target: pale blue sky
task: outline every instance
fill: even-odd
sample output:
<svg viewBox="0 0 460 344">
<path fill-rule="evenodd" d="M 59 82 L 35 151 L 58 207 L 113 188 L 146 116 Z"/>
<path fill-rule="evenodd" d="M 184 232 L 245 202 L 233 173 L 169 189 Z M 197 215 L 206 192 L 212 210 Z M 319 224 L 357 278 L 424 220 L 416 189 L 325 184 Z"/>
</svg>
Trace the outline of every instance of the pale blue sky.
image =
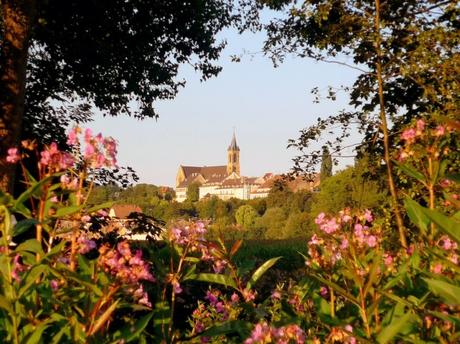
<svg viewBox="0 0 460 344">
<path fill-rule="evenodd" d="M 334 113 L 346 106 L 347 98 L 341 97 L 335 102 L 324 101 L 315 105 L 310 90 L 317 86 L 325 92 L 328 86 L 350 85 L 356 77 L 356 71 L 334 64 L 319 63 L 309 59 L 289 58 L 276 69 L 269 59 L 260 54 L 244 57 L 240 63 L 230 62 L 230 55 L 240 54 L 244 49 L 254 52 L 262 49 L 263 34 L 246 34 L 242 36 L 226 31 L 222 36 L 229 42 L 220 60 L 223 70 L 217 77 L 201 83 L 197 74 L 189 67 L 182 68 L 181 75 L 188 82 L 174 100 L 159 102 L 156 107 L 160 115 L 159 120 L 149 119 L 141 121 L 126 117 L 108 118 L 97 117 L 90 127 L 113 137 L 119 142 L 119 162 L 121 166 L 131 166 L 137 171 L 141 182 L 174 186 L 178 165 L 226 165 L 226 151 L 231 139 L 233 127 L 236 128 L 237 141 L 241 149 L 241 173 L 247 176 L 259 176 L 266 172 L 284 173 L 292 167 L 292 158 L 298 153 L 293 149 L 286 149 L 288 139 L 298 137 L 299 130 L 315 122 L 316 118 Z M 344 159 L 343 164 L 352 162 Z"/>
</svg>

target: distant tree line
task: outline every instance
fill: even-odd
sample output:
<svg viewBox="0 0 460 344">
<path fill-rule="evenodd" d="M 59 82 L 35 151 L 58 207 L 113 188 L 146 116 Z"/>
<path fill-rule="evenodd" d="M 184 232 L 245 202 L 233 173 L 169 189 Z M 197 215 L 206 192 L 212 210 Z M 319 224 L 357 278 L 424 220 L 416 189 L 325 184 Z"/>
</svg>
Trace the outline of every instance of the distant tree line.
<svg viewBox="0 0 460 344">
<path fill-rule="evenodd" d="M 139 184 L 125 189 L 112 185 L 96 187 L 89 202 L 96 204 L 109 201 L 124 204 L 134 204 L 140 206 L 145 214 L 169 223 L 179 219 L 201 219 L 209 222 L 210 234 L 216 237 L 220 236 L 226 239 L 235 239 L 239 238 L 250 239 L 280 239 L 309 236 L 314 227 L 314 218 L 321 212 L 337 212 L 346 207 L 354 209 L 373 208 L 379 208 L 383 210 L 387 204 L 387 195 L 385 191 L 385 182 L 370 171 L 368 161 L 360 160 L 356 164 L 324 179 L 318 192 L 312 192 L 305 190 L 294 192 L 287 187 L 285 183 L 277 183 L 269 193 L 268 197 L 250 200 L 242 200 L 234 198 L 224 201 L 215 196 L 199 200 L 194 184 L 187 193 L 188 199 L 181 203 L 174 201 L 174 191 L 170 189 L 166 190 L 155 185 Z"/>
</svg>

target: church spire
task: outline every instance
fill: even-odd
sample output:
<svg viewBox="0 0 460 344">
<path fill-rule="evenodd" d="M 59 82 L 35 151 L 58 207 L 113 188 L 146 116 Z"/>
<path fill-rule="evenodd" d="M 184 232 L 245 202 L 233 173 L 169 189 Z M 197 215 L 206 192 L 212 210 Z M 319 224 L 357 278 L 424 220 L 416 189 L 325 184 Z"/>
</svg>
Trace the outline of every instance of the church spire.
<svg viewBox="0 0 460 344">
<path fill-rule="evenodd" d="M 238 175 L 240 175 L 240 149 L 237 144 L 236 139 L 235 131 L 234 130 L 232 140 L 227 150 L 227 174 L 229 175 L 233 173 L 234 172 Z"/>
<path fill-rule="evenodd" d="M 234 129 L 233 134 L 232 140 L 228 148 L 228 151 L 232 151 L 230 150 L 236 151 L 240 151 L 240 149 L 237 144 L 236 139 L 235 131 Z"/>
</svg>

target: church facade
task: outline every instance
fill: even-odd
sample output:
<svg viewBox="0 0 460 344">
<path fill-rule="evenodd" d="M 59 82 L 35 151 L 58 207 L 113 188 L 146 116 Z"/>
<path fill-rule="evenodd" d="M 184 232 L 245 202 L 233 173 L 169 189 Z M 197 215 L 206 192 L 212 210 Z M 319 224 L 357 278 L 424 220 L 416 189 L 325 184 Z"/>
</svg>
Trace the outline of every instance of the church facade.
<svg viewBox="0 0 460 344">
<path fill-rule="evenodd" d="M 223 200 L 227 200 L 231 198 L 236 198 L 245 200 L 257 198 L 267 197 L 269 192 L 273 185 L 280 177 L 276 176 L 271 173 L 267 173 L 263 176 L 259 177 L 249 177 L 241 176 L 240 159 L 240 149 L 237 143 L 235 134 L 234 133 L 231 142 L 227 150 L 227 164 L 215 166 L 186 166 L 180 165 L 176 177 L 176 201 L 181 202 L 185 201 L 187 197 L 187 189 L 192 184 L 199 184 L 199 199 L 216 196 Z M 305 188 L 313 188 L 312 184 L 308 183 Z"/>
</svg>

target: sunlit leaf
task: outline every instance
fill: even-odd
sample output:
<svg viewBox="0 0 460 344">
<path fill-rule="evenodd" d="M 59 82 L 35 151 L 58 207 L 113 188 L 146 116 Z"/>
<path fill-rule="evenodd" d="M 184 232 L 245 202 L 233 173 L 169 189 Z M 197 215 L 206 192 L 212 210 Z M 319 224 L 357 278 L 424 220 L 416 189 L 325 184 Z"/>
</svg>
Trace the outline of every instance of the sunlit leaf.
<svg viewBox="0 0 460 344">
<path fill-rule="evenodd" d="M 253 273 L 251 277 L 247 283 L 247 287 L 250 288 L 262 277 L 265 272 L 269 270 L 281 257 L 276 257 L 268 260 L 263 264 Z"/>
</svg>

